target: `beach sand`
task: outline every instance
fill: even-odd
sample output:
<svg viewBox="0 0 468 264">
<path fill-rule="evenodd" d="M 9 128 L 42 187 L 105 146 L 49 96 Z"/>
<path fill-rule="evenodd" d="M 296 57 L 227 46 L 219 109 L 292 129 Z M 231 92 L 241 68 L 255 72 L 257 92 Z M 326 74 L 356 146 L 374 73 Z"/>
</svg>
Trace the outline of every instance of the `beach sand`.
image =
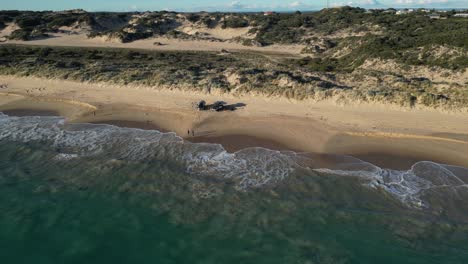
<svg viewBox="0 0 468 264">
<path fill-rule="evenodd" d="M 350 155 L 383 167 L 398 169 L 407 169 L 416 162 L 423 160 L 468 167 L 468 116 L 463 113 L 445 113 L 434 110 L 415 109 L 411 110 L 396 107 L 374 104 L 339 105 L 331 101 L 316 102 L 310 101 L 293 101 L 281 98 L 268 98 L 257 96 L 235 96 L 228 94 L 220 95 L 174 90 L 159 89 L 155 87 L 116 86 L 105 84 L 91 84 L 57 80 L 49 80 L 30 77 L 20 78 L 8 76 L 0 76 L 0 83 L 8 84 L 8 88 L 0 91 L 0 110 L 21 115 L 27 113 L 48 114 L 57 113 L 66 118 L 67 122 L 78 122 L 105 123 L 119 126 L 175 132 L 188 141 L 197 142 L 220 143 L 231 153 L 247 147 L 262 147 L 277 150 L 288 150 L 313 153 L 313 155 Z M 223 100 L 229 103 L 244 103 L 246 106 L 232 112 L 200 112 L 193 109 L 192 104 L 202 99 L 209 102 Z"/>
</svg>

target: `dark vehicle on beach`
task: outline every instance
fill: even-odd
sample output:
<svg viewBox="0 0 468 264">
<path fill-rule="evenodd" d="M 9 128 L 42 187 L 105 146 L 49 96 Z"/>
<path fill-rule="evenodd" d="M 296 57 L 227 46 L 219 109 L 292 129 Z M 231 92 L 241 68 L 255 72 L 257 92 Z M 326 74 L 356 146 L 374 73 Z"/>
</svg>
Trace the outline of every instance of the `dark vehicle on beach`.
<svg viewBox="0 0 468 264">
<path fill-rule="evenodd" d="M 207 101 L 202 100 L 197 103 L 197 108 L 200 112 L 201 111 L 211 110 L 219 112 L 226 110 L 226 102 L 222 101 L 217 101 L 212 104 L 209 105 L 205 102 Z"/>
<path fill-rule="evenodd" d="M 222 101 L 218 101 L 214 103 L 211 107 L 212 110 L 219 112 L 225 110 L 225 107 L 226 103 Z"/>
<path fill-rule="evenodd" d="M 243 107 L 247 106 L 243 103 L 229 104 L 223 101 L 217 101 L 212 104 L 207 104 L 206 101 L 202 100 L 197 103 L 193 104 L 195 108 L 199 111 L 205 111 L 210 110 L 218 112 L 227 111 L 234 111 L 238 109 L 239 107 Z"/>
</svg>

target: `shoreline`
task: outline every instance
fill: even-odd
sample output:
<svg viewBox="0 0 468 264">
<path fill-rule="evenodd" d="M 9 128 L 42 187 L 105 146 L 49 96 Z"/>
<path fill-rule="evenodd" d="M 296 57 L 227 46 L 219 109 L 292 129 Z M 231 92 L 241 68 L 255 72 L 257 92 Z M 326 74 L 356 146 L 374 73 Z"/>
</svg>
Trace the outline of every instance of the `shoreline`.
<svg viewBox="0 0 468 264">
<path fill-rule="evenodd" d="M 119 126 L 158 130 L 162 132 L 172 131 L 188 141 L 222 144 L 230 153 L 246 147 L 262 147 L 275 150 L 286 150 L 329 155 L 349 155 L 383 167 L 402 170 L 407 169 L 417 161 L 429 161 L 468 168 L 468 117 L 460 114 L 450 114 L 419 110 L 409 111 L 381 108 L 377 106 L 339 106 L 328 103 L 293 102 L 282 99 L 225 95 L 204 95 L 200 93 L 129 87 L 124 90 L 122 87 L 35 78 L 21 78 L 0 76 L 0 82 L 9 84 L 9 89 L 0 95 L 0 111 L 23 110 L 56 113 L 72 123 L 105 123 Z M 234 112 L 199 112 L 192 109 L 191 104 L 201 99 L 212 101 L 222 99 L 230 103 L 242 102 L 247 105 Z M 187 135 L 187 130 L 195 131 L 195 137 Z M 43 89 L 31 92 L 35 86 Z"/>
<path fill-rule="evenodd" d="M 191 143 L 199 143 L 220 144 L 229 153 L 234 153 L 247 148 L 257 147 L 279 151 L 290 151 L 307 155 L 312 156 L 317 164 L 318 168 L 326 168 L 330 169 L 339 166 L 340 162 L 351 159 L 355 159 L 370 163 L 383 168 L 388 168 L 398 170 L 408 170 L 416 163 L 424 160 L 416 157 L 407 157 L 394 155 L 387 153 L 348 154 L 342 154 L 326 153 L 322 154 L 312 153 L 305 153 L 300 150 L 291 148 L 279 142 L 247 135 L 232 135 L 210 136 L 211 135 L 191 136 L 190 134 L 183 139 Z M 104 120 L 92 122 L 88 124 L 97 124 L 110 125 L 125 128 L 132 128 L 146 130 L 154 130 L 165 133 L 172 132 L 161 128 L 151 122 L 147 122 L 123 120 Z M 30 109 L 19 109 L 15 110 L 7 110 L 2 113 L 12 116 L 57 116 L 56 112 Z M 440 161 L 433 162 L 449 165 L 445 162 Z"/>
<path fill-rule="evenodd" d="M 432 161 L 441 164 L 459 166 L 455 164 L 449 164 L 450 160 L 445 161 L 441 158 L 436 160 L 425 159 L 420 156 L 403 156 L 400 154 L 385 153 L 385 151 L 368 153 L 344 153 L 340 154 L 334 153 L 310 153 L 297 149 L 290 148 L 286 145 L 276 141 L 248 135 L 219 135 L 213 136 L 207 135 L 193 136 L 190 135 L 183 137 L 185 141 L 192 143 L 199 143 L 220 144 L 229 153 L 234 153 L 247 148 L 258 147 L 279 151 L 290 151 L 307 155 L 312 156 L 317 164 L 318 168 L 325 168 L 329 169 L 339 166 L 341 161 L 347 161 L 350 159 L 356 159 L 356 162 L 361 161 L 368 162 L 382 168 L 388 168 L 398 170 L 408 170 L 416 163 L 422 161 Z M 146 130 L 154 130 L 165 133 L 172 132 L 162 128 L 151 122 L 147 122 L 123 120 L 105 120 L 89 122 L 89 124 L 99 124 L 110 125 L 125 128 L 132 128 Z M 30 109 L 7 110 L 2 113 L 12 116 L 58 116 L 52 112 Z"/>
</svg>

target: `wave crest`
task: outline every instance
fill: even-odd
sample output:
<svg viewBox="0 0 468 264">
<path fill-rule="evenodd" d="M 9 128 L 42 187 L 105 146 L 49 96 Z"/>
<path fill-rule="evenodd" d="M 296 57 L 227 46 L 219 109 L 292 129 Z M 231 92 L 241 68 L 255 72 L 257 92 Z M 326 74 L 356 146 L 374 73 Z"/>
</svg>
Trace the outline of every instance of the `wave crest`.
<svg viewBox="0 0 468 264">
<path fill-rule="evenodd" d="M 170 161 L 181 165 L 189 175 L 210 176 L 234 180 L 238 190 L 246 190 L 280 182 L 286 178 L 294 171 L 299 168 L 337 175 L 359 177 L 366 180 L 367 186 L 384 190 L 408 205 L 418 207 L 429 207 L 422 197 L 429 190 L 442 189 L 449 190 L 467 187 L 468 177 L 468 169 L 429 162 L 417 162 L 409 171 L 399 171 L 381 168 L 374 165 L 351 157 L 341 158 L 342 162 L 334 165 L 332 169 L 320 167 L 316 157 L 311 154 L 275 151 L 262 148 L 249 148 L 230 154 L 220 145 L 214 144 L 186 142 L 174 133 L 168 133 L 130 128 L 123 128 L 110 125 L 80 124 L 66 124 L 62 117 L 11 117 L 0 113 L 0 140 L 15 141 L 29 143 L 42 143 L 59 151 L 56 161 L 65 161 L 82 157 L 105 156 L 110 159 L 120 159 L 134 161 Z"/>
</svg>

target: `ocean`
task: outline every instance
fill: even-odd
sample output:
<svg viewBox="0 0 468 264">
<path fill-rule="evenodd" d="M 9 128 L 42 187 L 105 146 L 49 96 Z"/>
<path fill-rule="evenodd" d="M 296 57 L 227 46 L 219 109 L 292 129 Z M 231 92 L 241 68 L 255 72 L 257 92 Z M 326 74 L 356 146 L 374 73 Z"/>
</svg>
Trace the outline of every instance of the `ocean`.
<svg viewBox="0 0 468 264">
<path fill-rule="evenodd" d="M 91 124 L 66 124 L 64 118 L 51 116 L 32 116 L 16 117 L 0 114 L 0 258 L 3 263 L 452 263 L 468 263 L 468 169 L 429 162 L 418 162 L 406 171 L 386 169 L 352 158 L 332 168 L 317 168 L 314 156 L 306 153 L 282 152 L 259 148 L 249 148 L 233 153 L 226 152 L 221 145 L 186 142 L 173 133 Z"/>
</svg>

